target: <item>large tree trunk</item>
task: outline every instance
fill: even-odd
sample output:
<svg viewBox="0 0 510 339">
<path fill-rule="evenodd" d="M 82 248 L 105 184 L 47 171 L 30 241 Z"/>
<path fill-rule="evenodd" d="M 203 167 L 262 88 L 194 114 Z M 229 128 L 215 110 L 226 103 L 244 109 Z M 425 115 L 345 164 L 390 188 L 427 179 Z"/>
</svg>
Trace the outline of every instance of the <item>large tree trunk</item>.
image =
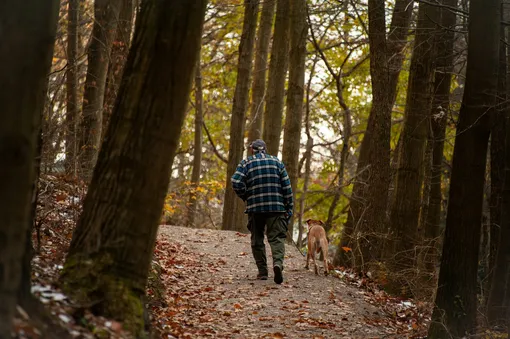
<svg viewBox="0 0 510 339">
<path fill-rule="evenodd" d="M 433 273 L 435 269 L 438 258 L 437 241 L 440 234 L 441 216 L 441 208 L 443 199 L 442 192 L 443 151 L 444 149 L 446 125 L 450 110 L 450 91 L 453 71 L 454 51 L 454 44 L 456 20 L 456 13 L 444 7 L 441 11 L 441 26 L 444 28 L 438 36 L 438 42 L 436 46 L 438 53 L 434 87 L 434 97 L 431 109 L 431 128 L 433 147 L 429 199 L 427 208 L 424 235 L 426 250 L 423 259 L 428 272 Z M 444 0 L 444 5 L 456 8 L 458 0 Z"/>
<path fill-rule="evenodd" d="M 261 15 L 257 38 L 252 89 L 252 99 L 250 111 L 250 118 L 248 136 L 248 140 L 251 141 L 261 138 L 262 134 L 264 103 L 267 68 L 267 62 L 273 24 L 276 0 L 265 0 L 262 7 Z"/>
<path fill-rule="evenodd" d="M 79 159 L 79 171 L 80 177 L 86 181 L 89 181 L 94 167 L 96 163 L 101 141 L 103 108 L 105 87 L 112 42 L 115 36 L 119 15 L 123 1 L 121 0 L 95 0 L 94 7 L 94 22 L 91 39 L 88 51 L 88 67 L 84 90 L 82 113 L 82 120 L 80 125 L 78 157 Z"/>
<path fill-rule="evenodd" d="M 22 263 L 30 222 L 30 209 L 32 198 L 32 186 L 35 178 L 34 161 L 36 154 L 38 133 L 46 95 L 47 75 L 50 71 L 52 55 L 58 17 L 58 1 L 39 1 L 29 0 L 21 2 L 17 0 L 8 0 L 0 2 L 0 89 L 0 108 L 0 160 L 0 181 L 2 185 L 0 192 L 0 268 L 0 338 L 11 338 L 11 320 L 17 303 L 22 273 Z"/>
<path fill-rule="evenodd" d="M 239 49 L 238 69 L 236 85 L 233 102 L 232 115 L 230 131 L 229 154 L 227 169 L 227 178 L 223 212 L 222 224 L 222 228 L 226 230 L 237 230 L 247 232 L 247 227 L 243 222 L 243 203 L 235 194 L 232 188 L 230 178 L 234 173 L 238 164 L 241 160 L 243 155 L 244 138 L 245 116 L 248 104 L 249 92 L 249 87 L 251 75 L 255 36 L 257 23 L 259 0 L 244 0 L 245 8 L 243 28 Z"/>
<path fill-rule="evenodd" d="M 114 106 L 120 84 L 125 63 L 127 59 L 128 55 L 131 36 L 133 25 L 133 0 L 122 0 L 120 13 L 114 40 L 112 44 L 107 75 L 105 91 L 104 92 L 104 113 L 102 119 L 102 137 L 104 137 Z"/>
<path fill-rule="evenodd" d="M 275 27 L 273 38 L 269 68 L 268 84 L 263 123 L 263 137 L 267 146 L 267 152 L 272 155 L 278 156 L 282 126 L 282 120 L 284 104 L 285 85 L 285 81 L 288 68 L 289 56 L 290 0 L 277 0 Z"/>
<path fill-rule="evenodd" d="M 424 3 L 419 3 L 418 19 L 409 76 L 404 125 L 401 136 L 402 143 L 400 148 L 396 176 L 396 184 L 390 211 L 389 237 L 384 247 L 384 256 L 391 272 L 389 288 L 398 293 L 411 277 L 407 275 L 401 276 L 400 272 L 412 270 L 416 262 L 415 248 L 419 243 L 418 227 L 424 178 L 425 152 L 428 137 L 434 69 L 435 50 L 434 43 L 436 24 L 439 20 L 439 10 L 437 6 Z"/>
<path fill-rule="evenodd" d="M 193 161 L 193 167 L 191 179 L 191 188 L 192 192 L 190 194 L 188 215 L 187 222 L 187 226 L 195 226 L 195 218 L 197 210 L 197 202 L 198 204 L 197 195 L 197 187 L 199 186 L 200 182 L 202 155 L 202 149 L 203 135 L 202 131 L 203 117 L 203 102 L 202 79 L 200 61 L 200 56 L 196 66 L 195 75 L 195 127 Z"/>
<path fill-rule="evenodd" d="M 391 173 L 390 164 L 390 142 L 391 114 L 396 95 L 397 84 L 404 57 L 403 51 L 406 42 L 412 8 L 406 0 L 397 0 L 394 9 L 388 38 L 386 38 L 385 2 L 381 0 L 370 0 L 368 4 L 369 26 L 370 64 L 372 87 L 372 103 L 366 131 L 361 145 L 357 169 L 357 179 L 354 184 L 347 222 L 344 226 L 335 261 L 338 264 L 362 268 L 366 262 L 379 259 L 381 253 L 380 248 L 381 243 L 380 234 L 385 231 L 386 219 L 386 211 L 388 203 L 388 191 Z M 351 248 L 350 252 L 341 248 Z"/>
<path fill-rule="evenodd" d="M 77 153 L 76 136 L 76 131 L 78 119 L 78 79 L 77 75 L 78 71 L 77 65 L 78 41 L 79 4 L 79 0 L 69 0 L 68 7 L 68 24 L 67 51 L 68 65 L 66 77 L 66 103 L 67 107 L 66 118 L 66 131 L 65 148 L 66 172 L 71 175 L 77 176 L 77 168 L 76 157 Z"/>
<path fill-rule="evenodd" d="M 137 22 L 135 33 L 115 107 L 83 206 L 83 212 L 74 233 L 62 277 L 64 290 L 81 304 L 92 305 L 92 311 L 124 321 L 124 326 L 136 335 L 141 335 L 144 323 L 142 302 L 162 208 L 168 187 L 170 170 L 177 150 L 199 49 L 206 4 L 205 0 L 178 0 L 170 1 L 148 0 L 143 2 Z"/>
<path fill-rule="evenodd" d="M 491 146 L 490 150 L 491 160 L 491 186 L 490 209 L 490 244 L 488 281 L 486 285 L 488 287 L 487 316 L 490 325 L 508 325 L 508 303 L 510 299 L 510 243 L 510 217 L 510 136 L 509 129 L 510 107 L 507 102 L 508 98 L 507 67 L 507 43 L 500 43 L 500 53 L 498 81 L 498 106 L 491 130 Z M 509 12 L 502 4 L 502 21 Z M 505 41 L 505 27 L 501 26 L 501 39 Z"/>
<path fill-rule="evenodd" d="M 282 156 L 282 160 L 286 167 L 290 179 L 295 201 L 298 176 L 300 142 L 302 121 L 304 90 L 306 47 L 308 27 L 306 19 L 306 0 L 293 0 L 290 7 L 290 47 L 289 78 L 287 100 L 287 108 Z M 293 238 L 293 232 L 294 214 L 288 224 L 288 231 L 290 238 L 286 239 L 292 242 Z"/>
<path fill-rule="evenodd" d="M 29 304 L 33 301 L 31 289 L 32 283 L 32 273 L 31 262 L 35 253 L 32 240 L 32 232 L 34 228 L 36 216 L 39 191 L 38 185 L 41 169 L 42 137 L 42 126 L 39 127 L 37 138 L 36 151 L 34 159 L 34 175 L 31 188 L 31 198 L 30 211 L 26 233 L 26 241 L 23 255 L 21 279 L 18 294 L 18 304 L 22 305 L 25 309 L 28 309 Z"/>
<path fill-rule="evenodd" d="M 461 337 L 475 328 L 477 309 L 477 276 L 478 258 L 487 154 L 487 148 L 490 131 L 489 119 L 496 103 L 496 98 L 499 52 L 500 0 L 472 0 L 470 4 L 469 38 L 466 83 L 460 114 L 454 150 L 449 200 L 441 265 L 432 323 L 429 332 L 429 338 Z"/>
</svg>

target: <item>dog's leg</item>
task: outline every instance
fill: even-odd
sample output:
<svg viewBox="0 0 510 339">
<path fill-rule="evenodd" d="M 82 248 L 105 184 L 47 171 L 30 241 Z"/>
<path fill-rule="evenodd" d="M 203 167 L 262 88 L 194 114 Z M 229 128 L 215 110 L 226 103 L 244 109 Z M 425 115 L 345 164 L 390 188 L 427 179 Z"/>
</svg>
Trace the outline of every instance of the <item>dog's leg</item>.
<svg viewBox="0 0 510 339">
<path fill-rule="evenodd" d="M 309 245 L 307 251 L 306 262 L 305 269 L 307 269 L 308 271 L 309 267 L 310 251 L 310 247 Z"/>
<path fill-rule="evenodd" d="M 326 239 L 323 239 L 321 242 L 321 246 L 324 264 L 324 271 L 325 275 L 328 275 L 329 271 L 328 262 L 328 243 Z"/>
<path fill-rule="evenodd" d="M 321 248 L 316 245 L 318 244 L 315 244 L 314 249 L 312 256 L 313 263 L 314 265 L 315 273 L 316 275 L 320 274 L 318 272 L 318 268 L 316 260 L 316 254 L 317 254 L 316 252 Z"/>
</svg>

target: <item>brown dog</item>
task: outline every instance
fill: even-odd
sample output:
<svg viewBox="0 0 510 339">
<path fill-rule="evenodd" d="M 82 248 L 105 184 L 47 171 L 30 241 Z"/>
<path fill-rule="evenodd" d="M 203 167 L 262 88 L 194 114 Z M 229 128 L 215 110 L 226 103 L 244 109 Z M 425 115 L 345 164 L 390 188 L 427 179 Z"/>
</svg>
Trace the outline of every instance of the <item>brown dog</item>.
<svg viewBox="0 0 510 339">
<path fill-rule="evenodd" d="M 326 276 L 329 272 L 328 267 L 328 241 L 326 235 L 325 229 L 323 227 L 324 223 L 319 220 L 308 219 L 306 222 L 308 226 L 308 244 L 306 264 L 305 268 L 308 269 L 309 267 L 309 259 L 312 258 L 315 269 L 315 274 L 319 275 L 317 264 L 315 259 L 315 255 L 322 252 L 324 263 L 324 271 Z"/>
</svg>

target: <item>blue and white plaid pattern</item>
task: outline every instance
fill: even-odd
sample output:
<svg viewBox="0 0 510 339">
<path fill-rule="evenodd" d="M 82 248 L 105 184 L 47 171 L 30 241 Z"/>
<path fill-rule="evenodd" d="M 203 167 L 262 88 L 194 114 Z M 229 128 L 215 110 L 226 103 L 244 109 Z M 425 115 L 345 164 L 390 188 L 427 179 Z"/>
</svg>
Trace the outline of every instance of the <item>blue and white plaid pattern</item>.
<svg viewBox="0 0 510 339">
<path fill-rule="evenodd" d="M 284 165 L 277 157 L 260 152 L 253 155 L 241 161 L 231 179 L 232 185 L 235 192 L 238 196 L 246 202 L 246 213 L 277 212 L 286 212 L 291 216 L 293 209 L 293 197 L 291 183 Z"/>
</svg>

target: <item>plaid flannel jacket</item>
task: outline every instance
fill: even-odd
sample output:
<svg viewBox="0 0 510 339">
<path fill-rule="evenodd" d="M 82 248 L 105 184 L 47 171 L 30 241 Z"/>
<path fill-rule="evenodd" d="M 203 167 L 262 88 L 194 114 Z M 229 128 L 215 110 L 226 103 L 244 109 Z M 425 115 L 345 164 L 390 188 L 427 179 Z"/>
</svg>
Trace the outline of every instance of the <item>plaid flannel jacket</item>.
<svg viewBox="0 0 510 339">
<path fill-rule="evenodd" d="M 235 192 L 241 199 L 246 202 L 246 208 L 245 213 L 282 212 L 286 212 L 290 216 L 293 210 L 293 195 L 290 180 L 284 165 L 278 158 L 261 152 L 253 155 L 241 161 L 231 179 L 232 185 Z"/>
</svg>

